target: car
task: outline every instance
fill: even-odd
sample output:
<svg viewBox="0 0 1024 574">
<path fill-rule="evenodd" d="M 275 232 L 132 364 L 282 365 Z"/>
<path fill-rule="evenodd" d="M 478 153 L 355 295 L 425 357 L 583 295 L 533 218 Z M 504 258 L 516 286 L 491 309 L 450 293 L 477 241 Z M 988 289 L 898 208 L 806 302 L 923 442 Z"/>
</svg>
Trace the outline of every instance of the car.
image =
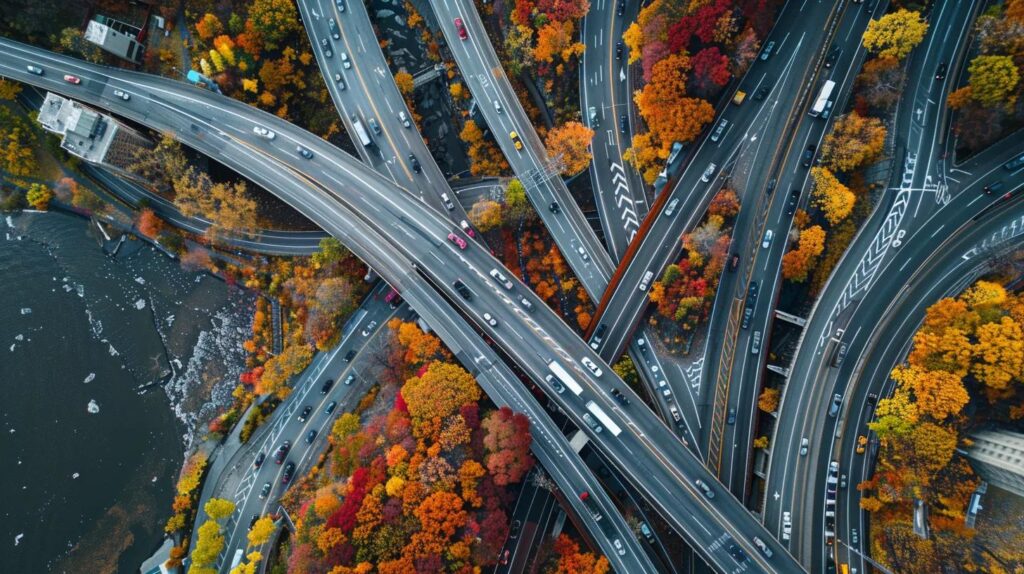
<svg viewBox="0 0 1024 574">
<path fill-rule="evenodd" d="M 772 86 L 770 85 L 765 85 L 760 88 L 756 91 L 754 95 L 754 99 L 758 101 L 762 101 L 766 99 L 771 92 Z"/>
<path fill-rule="evenodd" d="M 746 561 L 747 557 L 743 550 L 739 546 L 732 542 L 727 549 L 729 553 L 737 562 L 742 563 Z"/>
<path fill-rule="evenodd" d="M 832 45 L 826 57 L 825 64 L 825 68 L 830 68 L 834 65 L 838 58 L 840 54 L 841 50 L 838 45 Z"/>
<path fill-rule="evenodd" d="M 642 355 L 646 355 L 648 347 L 646 342 L 644 338 L 641 337 L 636 339 L 636 343 Z"/>
<path fill-rule="evenodd" d="M 735 271 L 738 267 L 740 259 L 740 255 L 734 252 L 731 256 L 730 261 L 730 265 L 729 267 L 730 271 Z"/>
<path fill-rule="evenodd" d="M 345 11 L 345 5 L 344 0 L 336 0 L 336 5 L 340 13 Z"/>
<path fill-rule="evenodd" d="M 808 450 L 809 444 L 809 440 L 805 437 L 801 439 L 800 448 L 800 452 L 799 450 L 801 456 L 806 456 Z"/>
<path fill-rule="evenodd" d="M 509 537 L 511 539 L 516 539 L 521 529 L 522 524 L 520 520 L 515 520 L 510 524 Z"/>
<path fill-rule="evenodd" d="M 754 309 L 751 305 L 744 308 L 744 312 L 741 325 L 741 328 L 745 330 L 749 328 L 753 313 Z"/>
<path fill-rule="evenodd" d="M 349 363 L 356 356 L 357 352 L 355 349 L 348 351 L 348 352 L 344 357 L 343 359 L 345 363 Z"/>
<path fill-rule="evenodd" d="M 617 4 L 617 8 L 616 10 L 617 16 L 623 16 L 625 8 L 625 0 L 619 0 Z"/>
<path fill-rule="evenodd" d="M 259 520 L 260 516 L 259 514 L 253 514 L 250 519 L 248 527 L 249 530 L 251 530 L 254 524 Z"/>
<path fill-rule="evenodd" d="M 797 207 L 801 193 L 799 189 L 793 189 L 790 193 L 789 199 L 787 204 L 786 213 L 788 215 L 793 215 Z"/>
<path fill-rule="evenodd" d="M 272 140 L 277 136 L 274 132 L 268 129 L 261 126 L 253 126 L 253 133 L 268 140 Z"/>
<path fill-rule="evenodd" d="M 639 290 L 644 291 L 648 289 L 650 282 L 654 275 L 653 271 L 646 271 L 638 285 Z"/>
<path fill-rule="evenodd" d="M 653 532 L 647 524 L 646 522 L 640 522 L 639 528 L 641 533 L 649 543 L 653 543 L 655 541 Z"/>
<path fill-rule="evenodd" d="M 561 394 L 565 392 L 565 388 L 554 376 L 549 374 L 550 375 L 546 375 L 545 379 L 551 386 L 556 393 Z"/>
<path fill-rule="evenodd" d="M 77 85 L 81 83 L 81 79 L 76 76 L 72 75 L 64 75 L 63 79 L 67 82 L 73 84 Z"/>
<path fill-rule="evenodd" d="M 341 74 L 339 73 L 335 73 L 333 77 L 337 85 L 339 90 L 345 90 L 346 87 Z"/>
<path fill-rule="evenodd" d="M 501 555 L 499 562 L 503 565 L 507 565 L 509 561 L 510 554 L 510 550 L 509 549 L 505 549 L 505 550 Z"/>
<path fill-rule="evenodd" d="M 330 45 L 327 38 L 321 38 L 320 44 L 325 57 L 329 58 L 333 56 L 333 52 L 330 48 Z"/>
<path fill-rule="evenodd" d="M 116 97 L 121 99 L 125 101 L 129 101 L 131 96 L 128 92 L 123 90 L 117 89 L 113 91 L 113 95 Z"/>
<path fill-rule="evenodd" d="M 755 536 L 753 540 L 754 545 L 759 549 L 766 558 L 770 558 L 773 556 L 773 552 L 769 546 L 760 538 Z"/>
<path fill-rule="evenodd" d="M 710 138 L 714 142 L 718 142 L 722 136 L 725 132 L 729 124 L 728 120 L 722 118 L 717 125 Z"/>
<path fill-rule="evenodd" d="M 457 279 L 453 282 L 453 286 L 463 299 L 468 300 L 472 300 L 472 293 L 466 285 L 462 281 Z"/>
<path fill-rule="evenodd" d="M 664 216 L 669 217 L 673 216 L 677 207 L 679 203 L 679 198 L 675 198 L 670 200 L 667 205 L 664 212 Z"/>
<path fill-rule="evenodd" d="M 291 442 L 286 439 L 279 447 L 275 453 L 274 459 L 276 464 L 282 464 L 286 455 L 289 451 L 291 446 Z"/>
<path fill-rule="evenodd" d="M 366 120 L 371 129 L 375 134 L 381 134 L 381 129 L 378 123 L 375 118 L 371 117 Z"/>
<path fill-rule="evenodd" d="M 266 453 L 260 452 L 255 459 L 253 465 L 253 469 L 259 469 L 262 465 L 266 457 Z"/>
<path fill-rule="evenodd" d="M 629 130 L 628 119 L 626 114 L 620 114 L 619 120 L 620 128 L 621 133 L 626 134 Z"/>
<path fill-rule="evenodd" d="M 450 241 L 458 246 L 460 250 L 465 250 L 468 245 L 466 241 L 453 232 L 450 232 L 447 237 L 449 241 Z"/>
<path fill-rule="evenodd" d="M 496 319 L 488 312 L 484 312 L 482 316 L 485 322 L 492 327 L 497 327 L 498 323 Z"/>
<path fill-rule="evenodd" d="M 408 116 L 404 110 L 398 112 L 398 117 L 400 121 L 405 128 L 411 128 L 411 122 Z"/>
<path fill-rule="evenodd" d="M 33 74 L 38 75 L 40 76 L 44 74 L 44 70 L 36 66 L 32 65 L 27 65 L 29 66 L 26 66 L 27 71 Z"/>
<path fill-rule="evenodd" d="M 751 342 L 750 350 L 751 354 L 756 355 L 760 353 L 761 347 L 762 334 L 761 331 L 754 331 Z"/>
<path fill-rule="evenodd" d="M 867 399 L 868 406 L 869 405 L 874 405 L 876 404 L 878 399 L 878 395 L 875 393 L 869 393 Z"/>
<path fill-rule="evenodd" d="M 984 193 L 990 195 L 995 192 L 998 192 L 1002 190 L 1004 186 L 1003 182 L 1001 180 L 998 180 L 987 183 L 983 188 Z"/>
<path fill-rule="evenodd" d="M 296 152 L 303 157 L 307 159 L 313 159 L 313 153 L 308 149 L 300 145 L 296 146 Z"/>
<path fill-rule="evenodd" d="M 847 475 L 844 473 L 840 475 L 839 486 L 840 489 L 845 489 L 847 486 L 848 482 Z"/>
<path fill-rule="evenodd" d="M 773 230 L 768 229 L 765 233 L 761 245 L 763 249 L 768 249 L 771 245 L 774 235 Z"/>
<path fill-rule="evenodd" d="M 626 550 L 620 539 L 617 538 L 613 540 L 613 545 L 619 555 L 626 555 Z"/>
<path fill-rule="evenodd" d="M 442 201 L 448 211 L 454 210 L 454 204 L 446 192 L 442 192 L 441 197 Z"/>
<path fill-rule="evenodd" d="M 326 407 L 324 412 L 328 415 L 332 414 L 333 412 L 336 408 L 339 402 L 335 401 L 331 401 Z"/>
<path fill-rule="evenodd" d="M 672 416 L 675 422 L 680 423 L 681 421 L 681 415 L 675 405 L 670 405 L 669 409 Z"/>
<path fill-rule="evenodd" d="M 510 280 L 502 273 L 496 268 L 494 268 L 489 271 L 489 275 L 500 285 L 507 290 L 511 291 L 513 289 L 514 285 L 511 280 Z"/>
<path fill-rule="evenodd" d="M 713 489 L 703 481 L 700 479 L 695 479 L 695 485 L 699 488 L 706 498 L 711 499 L 715 498 L 715 493 Z"/>
<path fill-rule="evenodd" d="M 776 187 L 777 181 L 775 178 L 771 178 L 766 186 L 765 191 L 765 196 L 770 196 Z"/>
<path fill-rule="evenodd" d="M 827 119 L 830 117 L 834 104 L 833 100 L 827 100 L 821 113 L 820 116 L 823 119 Z"/>
<path fill-rule="evenodd" d="M 300 422 L 303 423 L 307 421 L 309 416 L 313 409 L 312 405 L 306 405 L 296 419 Z"/>
<path fill-rule="evenodd" d="M 315 429 L 311 429 L 307 434 L 305 440 L 306 444 L 312 444 L 312 443 L 315 439 L 317 435 L 317 430 Z"/>
<path fill-rule="evenodd" d="M 603 427 L 599 424 L 589 412 L 585 412 L 582 416 L 583 421 L 596 433 L 600 433 L 603 431 Z"/>
<path fill-rule="evenodd" d="M 622 58 L 623 53 L 624 49 L 624 44 L 622 41 L 618 41 L 616 45 L 616 52 L 615 59 L 617 60 L 621 60 Z"/>
<path fill-rule="evenodd" d="M 503 108 L 499 100 L 495 100 L 494 99 L 493 104 L 497 113 L 503 113 Z"/>
<path fill-rule="evenodd" d="M 362 331 L 361 334 L 364 337 L 368 337 L 373 330 L 378 324 L 376 320 L 371 320 Z"/>
<path fill-rule="evenodd" d="M 579 254 L 583 261 L 589 261 L 589 256 L 583 246 L 578 246 L 576 249 L 577 253 Z"/>
<path fill-rule="evenodd" d="M 727 415 L 727 424 L 732 426 L 735 422 L 736 418 L 736 411 L 735 407 L 729 407 Z"/>
<path fill-rule="evenodd" d="M 835 538 L 835 534 L 833 530 L 825 530 L 825 542 L 827 546 L 833 546 Z"/>
<path fill-rule="evenodd" d="M 732 102 L 733 104 L 738 106 L 742 104 L 746 97 L 746 92 L 741 90 L 737 90 L 734 95 Z"/>
<path fill-rule="evenodd" d="M 770 57 L 775 47 L 775 41 L 769 41 L 766 45 L 759 58 L 763 61 L 767 61 Z"/>
<path fill-rule="evenodd" d="M 613 387 L 611 390 L 611 395 L 623 405 L 629 405 L 631 401 L 625 395 L 622 391 L 617 388 Z"/>
<path fill-rule="evenodd" d="M 755 306 L 759 292 L 759 282 L 755 281 L 750 284 L 748 288 L 747 299 L 747 305 L 751 307 Z"/>
<path fill-rule="evenodd" d="M 842 395 L 837 393 L 833 397 L 829 407 L 828 414 L 829 417 L 836 417 L 840 409 L 841 404 L 842 400 Z"/>
<path fill-rule="evenodd" d="M 590 106 L 588 109 L 589 126 L 592 128 L 599 127 L 599 122 L 597 110 L 595 106 Z"/>
<path fill-rule="evenodd" d="M 859 534 L 856 528 L 852 529 L 851 530 L 851 537 L 850 537 L 852 544 L 856 545 L 859 544 Z"/>
<path fill-rule="evenodd" d="M 523 150 L 523 145 L 522 141 L 520 137 L 516 131 L 511 131 L 509 135 L 512 142 L 516 150 Z"/>
<path fill-rule="evenodd" d="M 356 380 L 356 375 L 352 373 L 350 373 L 343 382 L 344 385 L 349 386 L 353 384 Z"/>
<path fill-rule="evenodd" d="M 460 220 L 460 227 L 466 235 L 472 238 L 475 237 L 475 231 L 469 223 L 465 220 Z"/>
<path fill-rule="evenodd" d="M 830 461 L 827 479 L 827 484 L 830 489 L 835 487 L 839 481 L 838 473 L 839 469 L 839 461 Z"/>
<path fill-rule="evenodd" d="M 791 512 L 784 510 L 782 518 L 782 540 L 787 541 L 791 538 L 792 528 L 792 523 Z"/>
<path fill-rule="evenodd" d="M 268 480 L 263 486 L 259 495 L 259 499 L 266 499 L 271 491 L 272 485 Z"/>
<path fill-rule="evenodd" d="M 593 373 L 595 377 L 602 377 L 603 372 L 592 360 L 587 357 L 582 357 L 581 362 L 585 367 Z"/>
<path fill-rule="evenodd" d="M 1006 171 L 1013 172 L 1020 168 L 1020 167 L 1024 166 L 1024 154 L 1023 154 L 1007 162 L 1003 166 Z"/>
<path fill-rule="evenodd" d="M 864 454 L 867 444 L 867 437 L 864 435 L 859 435 L 856 444 L 856 454 Z"/>
<path fill-rule="evenodd" d="M 415 173 L 421 173 L 422 169 L 421 165 L 415 155 L 410 153 L 408 157 L 412 168 Z"/>
<path fill-rule="evenodd" d="M 603 341 L 603 337 L 607 330 L 607 324 L 602 323 L 597 326 L 591 341 L 589 344 L 592 349 L 597 350 L 600 346 Z"/>
<path fill-rule="evenodd" d="M 831 363 L 832 366 L 837 368 L 841 366 L 846 356 L 848 351 L 848 347 L 847 343 L 843 342 L 838 345 L 837 347 Z"/>
<path fill-rule="evenodd" d="M 560 212 L 560 207 L 558 203 L 556 202 L 552 202 L 549 206 L 549 211 L 554 214 L 559 214 Z"/>
<path fill-rule="evenodd" d="M 454 19 L 454 24 L 460 39 L 464 40 L 468 39 L 468 33 L 462 19 L 459 17 L 454 18 Z"/>
<path fill-rule="evenodd" d="M 321 395 L 326 395 L 332 387 L 334 383 L 334 379 L 327 379 L 322 385 L 320 391 Z"/>
<path fill-rule="evenodd" d="M 340 52 L 340 58 L 344 69 L 351 69 L 352 64 L 346 52 Z"/>
<path fill-rule="evenodd" d="M 947 63 L 941 62 L 937 68 L 935 76 L 935 81 L 940 81 L 945 79 L 947 71 Z"/>
<path fill-rule="evenodd" d="M 704 182 L 710 182 L 711 177 L 715 174 L 717 167 L 716 163 L 710 163 L 709 165 L 702 174 L 701 179 Z"/>
<path fill-rule="evenodd" d="M 533 308 L 533 304 L 525 297 L 521 297 L 520 300 L 520 305 L 528 312 L 532 312 Z"/>
<path fill-rule="evenodd" d="M 816 145 L 812 144 L 803 151 L 801 162 L 804 168 L 808 168 L 812 165 L 814 158 L 816 149 Z"/>
<path fill-rule="evenodd" d="M 289 484 L 294 474 L 295 468 L 295 463 L 291 462 L 288 462 L 284 469 L 281 482 L 284 484 Z"/>
<path fill-rule="evenodd" d="M 329 18 L 328 23 L 331 35 L 334 40 L 340 40 L 340 35 L 338 29 L 337 24 L 334 18 Z"/>
</svg>

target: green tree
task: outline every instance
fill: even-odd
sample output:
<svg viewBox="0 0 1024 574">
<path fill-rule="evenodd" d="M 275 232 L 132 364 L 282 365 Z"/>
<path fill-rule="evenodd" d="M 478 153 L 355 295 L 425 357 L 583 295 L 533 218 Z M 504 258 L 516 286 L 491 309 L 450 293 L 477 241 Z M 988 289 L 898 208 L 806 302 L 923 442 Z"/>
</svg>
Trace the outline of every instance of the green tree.
<svg viewBox="0 0 1024 574">
<path fill-rule="evenodd" d="M 318 246 L 319 250 L 312 255 L 312 262 L 317 267 L 325 267 L 338 262 L 347 257 L 350 253 L 346 247 L 335 237 L 326 237 L 321 239 Z"/>
<path fill-rule="evenodd" d="M 103 52 L 98 45 L 84 39 L 84 34 L 78 27 L 70 27 L 61 30 L 60 43 L 61 47 L 67 52 L 80 57 L 90 62 L 99 63 L 103 61 Z"/>
<path fill-rule="evenodd" d="M 291 0 L 254 0 L 249 9 L 249 18 L 253 25 L 254 29 L 260 33 L 268 49 L 273 50 L 278 49 L 278 43 L 284 40 L 291 34 L 301 31 L 301 26 L 299 22 L 295 3 Z"/>
<path fill-rule="evenodd" d="M 869 51 L 874 52 L 880 57 L 893 57 L 901 60 L 915 47 L 922 41 L 928 29 L 928 23 L 921 19 L 920 13 L 901 9 L 870 22 L 863 36 L 863 44 Z"/>
<path fill-rule="evenodd" d="M 517 179 L 512 179 L 509 182 L 505 191 L 504 203 L 509 219 L 518 221 L 536 215 L 527 197 L 525 186 Z"/>
<path fill-rule="evenodd" d="M 990 55 L 979 55 L 972 60 L 968 68 L 970 91 L 972 99 L 987 107 L 1004 106 L 1011 109 L 1015 100 L 1014 91 L 1020 81 L 1019 70 L 1010 56 Z"/>
</svg>

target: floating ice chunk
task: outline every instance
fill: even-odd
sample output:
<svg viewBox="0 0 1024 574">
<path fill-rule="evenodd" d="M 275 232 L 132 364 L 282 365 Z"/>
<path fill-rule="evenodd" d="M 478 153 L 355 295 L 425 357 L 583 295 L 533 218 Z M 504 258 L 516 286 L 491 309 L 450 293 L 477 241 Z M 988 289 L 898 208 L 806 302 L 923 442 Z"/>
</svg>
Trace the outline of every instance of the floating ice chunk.
<svg viewBox="0 0 1024 574">
<path fill-rule="evenodd" d="M 146 281 L 143 277 L 137 277 L 133 280 L 139 284 L 141 285 L 145 285 Z"/>
<path fill-rule="evenodd" d="M 24 341 L 24 336 L 23 334 L 19 334 L 15 336 L 15 340 L 21 342 L 19 341 Z"/>
<path fill-rule="evenodd" d="M 152 484 L 153 483 L 157 482 L 158 478 L 157 476 L 153 476 L 151 480 Z"/>
<path fill-rule="evenodd" d="M 79 478 L 80 474 L 81 473 L 76 472 L 72 474 L 72 478 L 75 479 Z"/>
<path fill-rule="evenodd" d="M 24 536 L 24 533 L 20 533 L 14 537 L 14 546 L 18 546 L 21 540 Z M 10 217 L 8 217 L 8 221 L 10 224 Z"/>
<path fill-rule="evenodd" d="M 95 373 L 90 373 L 84 380 L 83 382 L 86 383 L 92 382 L 95 379 L 96 375 Z"/>
<path fill-rule="evenodd" d="M 135 308 L 139 310 L 141 310 L 145 309 L 146 305 L 146 301 L 144 299 L 140 299 L 135 302 Z"/>
<path fill-rule="evenodd" d="M 27 315 L 32 313 L 32 309 L 27 307 L 25 308 L 21 308 L 20 311 L 21 315 Z"/>
<path fill-rule="evenodd" d="M 9 227 L 13 228 L 14 226 L 14 224 L 11 216 L 8 215 L 6 218 L 6 222 L 8 226 Z"/>
<path fill-rule="evenodd" d="M 87 411 L 92 414 L 96 414 L 101 410 L 97 402 L 93 399 L 94 400 L 90 400 L 87 406 Z"/>
<path fill-rule="evenodd" d="M 112 356 L 118 356 L 119 354 L 117 350 L 111 345 L 109 345 L 109 354 Z"/>
<path fill-rule="evenodd" d="M 10 347 L 9 351 L 12 352 L 14 352 L 16 345 L 17 344 L 12 344 Z"/>
</svg>

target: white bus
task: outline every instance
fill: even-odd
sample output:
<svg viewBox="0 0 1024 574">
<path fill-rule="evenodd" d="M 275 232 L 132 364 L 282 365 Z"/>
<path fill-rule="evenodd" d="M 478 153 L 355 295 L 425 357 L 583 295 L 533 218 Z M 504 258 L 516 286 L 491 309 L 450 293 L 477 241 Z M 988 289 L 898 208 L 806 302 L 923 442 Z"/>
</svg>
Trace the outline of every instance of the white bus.
<svg viewBox="0 0 1024 574">
<path fill-rule="evenodd" d="M 572 391 L 575 395 L 579 396 L 583 392 L 582 388 L 564 368 L 556 361 L 552 361 L 548 363 L 548 368 L 552 373 L 564 386 Z"/>
<path fill-rule="evenodd" d="M 358 137 L 363 146 L 367 147 L 371 145 L 372 141 L 369 136 L 365 128 L 359 118 L 355 116 L 352 116 L 353 126 Z"/>
<path fill-rule="evenodd" d="M 809 112 L 810 116 L 817 117 L 824 111 L 835 86 L 835 81 L 827 80 L 824 84 L 813 106 Z"/>
<path fill-rule="evenodd" d="M 614 437 L 621 433 L 621 428 L 609 417 L 605 413 L 601 408 L 592 401 L 588 401 L 586 405 L 591 414 L 601 422 L 604 426 Z"/>
</svg>

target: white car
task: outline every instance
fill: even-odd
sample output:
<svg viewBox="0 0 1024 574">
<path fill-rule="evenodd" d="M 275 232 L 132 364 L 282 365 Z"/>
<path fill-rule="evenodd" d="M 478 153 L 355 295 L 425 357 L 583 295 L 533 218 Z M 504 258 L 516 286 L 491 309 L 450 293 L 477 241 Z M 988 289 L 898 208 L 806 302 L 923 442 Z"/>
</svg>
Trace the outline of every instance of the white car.
<svg viewBox="0 0 1024 574">
<path fill-rule="evenodd" d="M 411 122 L 408 116 L 405 111 L 399 111 L 398 116 L 400 120 L 405 128 L 411 128 Z"/>
<path fill-rule="evenodd" d="M 617 538 L 613 540 L 613 545 L 616 549 L 619 555 L 626 555 L 626 550 L 620 539 Z"/>
<path fill-rule="evenodd" d="M 351 67 L 351 62 L 346 52 L 341 52 L 340 54 L 340 58 L 345 69 L 350 69 Z"/>
<path fill-rule="evenodd" d="M 123 100 L 126 101 L 130 100 L 130 94 L 122 90 L 114 90 L 113 93 L 114 96 Z"/>
<path fill-rule="evenodd" d="M 701 179 L 704 182 L 709 182 L 711 178 L 715 173 L 717 166 L 715 163 L 711 163 L 702 174 Z"/>
<path fill-rule="evenodd" d="M 276 136 L 275 132 L 261 126 L 254 126 L 253 131 L 255 134 L 268 140 L 273 140 Z"/>
<path fill-rule="evenodd" d="M 581 363 L 594 374 L 595 377 L 600 377 L 604 372 L 591 360 L 587 357 L 581 357 Z"/>
<path fill-rule="evenodd" d="M 489 313 L 485 312 L 483 315 L 483 319 L 492 327 L 497 327 L 498 323 L 496 319 Z"/>
<path fill-rule="evenodd" d="M 500 102 L 496 99 L 493 103 L 495 108 L 498 113 L 502 113 L 503 109 Z"/>
<path fill-rule="evenodd" d="M 589 260 L 589 256 L 583 246 L 578 246 L 576 250 L 577 252 L 585 262 Z"/>
<path fill-rule="evenodd" d="M 786 541 L 790 540 L 792 531 L 792 524 L 791 513 L 788 511 L 784 511 L 783 513 L 782 536 L 782 540 Z"/>
<path fill-rule="evenodd" d="M 770 247 L 772 240 L 774 235 L 772 230 L 766 230 L 762 243 L 762 248 L 767 249 Z"/>
</svg>

